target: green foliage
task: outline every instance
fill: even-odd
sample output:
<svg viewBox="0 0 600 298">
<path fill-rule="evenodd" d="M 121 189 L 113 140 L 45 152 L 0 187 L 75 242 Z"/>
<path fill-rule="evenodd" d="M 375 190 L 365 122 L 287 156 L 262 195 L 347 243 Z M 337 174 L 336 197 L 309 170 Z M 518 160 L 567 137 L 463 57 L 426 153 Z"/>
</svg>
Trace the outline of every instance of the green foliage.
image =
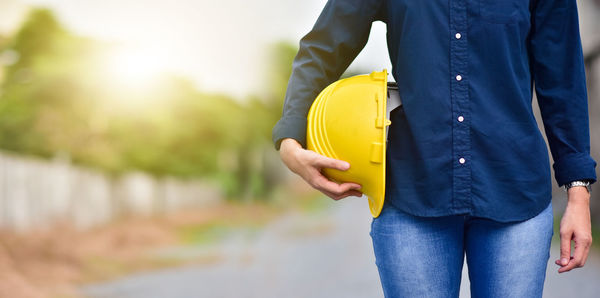
<svg viewBox="0 0 600 298">
<path fill-rule="evenodd" d="M 241 102 L 224 95 L 200 92 L 186 79 L 173 76 L 162 76 L 143 88 L 137 89 L 123 86 L 102 70 L 105 65 L 103 57 L 110 53 L 111 45 L 75 36 L 65 29 L 48 9 L 33 9 L 15 35 L 1 39 L 0 52 L 16 53 L 18 59 L 11 64 L 4 66 L 0 84 L 0 148 L 20 153 L 51 157 L 57 154 L 68 155 L 75 163 L 103 170 L 115 174 L 133 170 L 145 171 L 158 176 L 196 177 L 203 176 L 218 180 L 227 194 L 232 197 L 266 197 L 279 176 L 273 168 L 265 165 L 264 157 L 272 153 L 271 129 L 281 114 L 283 97 L 291 69 L 291 63 L 296 51 L 294 47 L 284 43 L 274 44 L 271 50 L 272 64 L 265 96 L 251 97 Z"/>
</svg>

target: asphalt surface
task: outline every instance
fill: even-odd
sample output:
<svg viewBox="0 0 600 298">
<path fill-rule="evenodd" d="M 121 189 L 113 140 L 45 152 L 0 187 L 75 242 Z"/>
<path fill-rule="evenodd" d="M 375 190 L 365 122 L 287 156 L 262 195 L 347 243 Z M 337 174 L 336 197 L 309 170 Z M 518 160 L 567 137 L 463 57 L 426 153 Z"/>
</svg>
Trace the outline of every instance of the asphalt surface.
<svg viewBox="0 0 600 298">
<path fill-rule="evenodd" d="M 218 261 L 209 264 L 188 266 L 133 275 L 110 282 L 91 285 L 82 288 L 83 294 L 95 298 L 129 298 L 246 297 L 250 298 L 289 297 L 328 297 L 383 297 L 369 235 L 371 219 L 366 200 L 359 198 L 350 198 L 332 204 L 330 211 L 312 215 L 302 214 L 287 215 L 270 224 L 258 234 L 251 234 L 241 231 L 232 235 L 224 241 L 209 247 L 183 248 L 173 248 L 162 253 L 188 256 L 219 255 Z M 600 297 L 600 254 L 595 253 L 590 256 L 585 267 L 560 275 L 556 272 L 557 267 L 553 262 L 559 255 L 557 247 L 553 246 L 547 272 L 544 297 Z M 461 297 L 469 297 L 467 269 L 465 264 L 461 286 Z"/>
</svg>

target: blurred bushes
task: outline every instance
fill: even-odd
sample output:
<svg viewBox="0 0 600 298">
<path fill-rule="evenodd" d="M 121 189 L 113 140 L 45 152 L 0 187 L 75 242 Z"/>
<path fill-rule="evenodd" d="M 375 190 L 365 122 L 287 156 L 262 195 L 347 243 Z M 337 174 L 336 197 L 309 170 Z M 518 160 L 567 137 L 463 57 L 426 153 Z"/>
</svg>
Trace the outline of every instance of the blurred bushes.
<svg viewBox="0 0 600 298">
<path fill-rule="evenodd" d="M 272 127 L 281 114 L 283 96 L 296 48 L 283 43 L 274 45 L 270 54 L 272 63 L 265 94 L 238 101 L 223 94 L 210 94 L 199 91 L 187 79 L 170 75 L 163 75 L 141 88 L 130 88 L 118 82 L 106 70 L 105 59 L 110 53 L 113 45 L 75 36 L 62 26 L 49 10 L 36 9 L 31 12 L 15 35 L 0 38 L 0 57 L 4 66 L 0 88 L 0 148 L 18 153 L 49 157 L 59 154 L 69 156 L 74 163 L 96 168 L 117 175 L 126 171 L 141 170 L 160 176 L 167 175 L 185 178 L 201 176 L 217 180 L 229 197 L 268 197 L 272 187 L 281 178 L 277 167 L 265 161 L 265 156 L 274 155 L 270 139 Z"/>
</svg>

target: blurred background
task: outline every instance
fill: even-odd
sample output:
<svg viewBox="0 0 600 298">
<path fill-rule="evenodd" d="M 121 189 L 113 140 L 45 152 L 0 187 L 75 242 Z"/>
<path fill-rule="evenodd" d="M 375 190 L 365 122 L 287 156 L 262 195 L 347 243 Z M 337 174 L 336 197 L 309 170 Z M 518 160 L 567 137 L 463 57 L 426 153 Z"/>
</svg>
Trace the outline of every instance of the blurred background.
<svg viewBox="0 0 600 298">
<path fill-rule="evenodd" d="M 46 0 L 0 0 L 0 297 L 383 297 L 368 233 L 371 219 L 366 198 L 348 198 L 336 203 L 312 190 L 283 166 L 271 142 L 271 129 L 281 115 L 284 94 L 299 39 L 310 30 L 326 0 L 290 1 L 245 0 L 203 1 L 108 0 L 104 1 Z M 600 0 L 578 0 L 588 85 L 593 158 L 600 162 Z M 545 297 L 596 297 L 599 290 L 600 268 L 600 191 L 591 192 L 596 244 L 585 267 L 559 276 L 552 261 L 559 255 L 555 244 L 549 264 Z M 368 44 L 349 68 L 347 74 L 365 73 L 391 67 L 386 48 L 384 23 L 374 23 Z M 556 229 L 567 198 L 553 178 Z M 462 294 L 468 298 L 468 278 L 463 275 Z M 542 131 L 541 117 L 535 98 L 533 104 Z"/>
</svg>

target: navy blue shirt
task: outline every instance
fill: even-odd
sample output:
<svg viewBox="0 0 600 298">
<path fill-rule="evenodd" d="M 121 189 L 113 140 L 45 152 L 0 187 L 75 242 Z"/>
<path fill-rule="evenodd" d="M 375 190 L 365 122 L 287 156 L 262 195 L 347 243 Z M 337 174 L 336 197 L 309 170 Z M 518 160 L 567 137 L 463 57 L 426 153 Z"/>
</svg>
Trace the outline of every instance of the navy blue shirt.
<svg viewBox="0 0 600 298">
<path fill-rule="evenodd" d="M 559 186 L 574 180 L 596 180 L 595 163 L 590 154 L 588 106 L 576 0 L 433 0 L 423 1 L 401 0 L 329 0 L 311 31 L 301 39 L 287 90 L 282 117 L 273 129 L 273 140 L 277 149 L 283 138 L 295 138 L 306 148 L 306 116 L 313 101 L 320 91 L 340 77 L 367 42 L 372 22 L 379 20 L 387 23 L 387 41 L 393 76 L 397 82 L 402 105 L 392 111 L 388 138 L 386 200 L 410 214 L 421 216 L 437 216 L 465 214 L 506 222 L 528 219 L 536 215 L 547 206 L 551 198 L 552 181 L 547 147 L 532 111 L 532 93 L 535 89 L 549 146 L 554 162 L 555 179 Z"/>
</svg>

